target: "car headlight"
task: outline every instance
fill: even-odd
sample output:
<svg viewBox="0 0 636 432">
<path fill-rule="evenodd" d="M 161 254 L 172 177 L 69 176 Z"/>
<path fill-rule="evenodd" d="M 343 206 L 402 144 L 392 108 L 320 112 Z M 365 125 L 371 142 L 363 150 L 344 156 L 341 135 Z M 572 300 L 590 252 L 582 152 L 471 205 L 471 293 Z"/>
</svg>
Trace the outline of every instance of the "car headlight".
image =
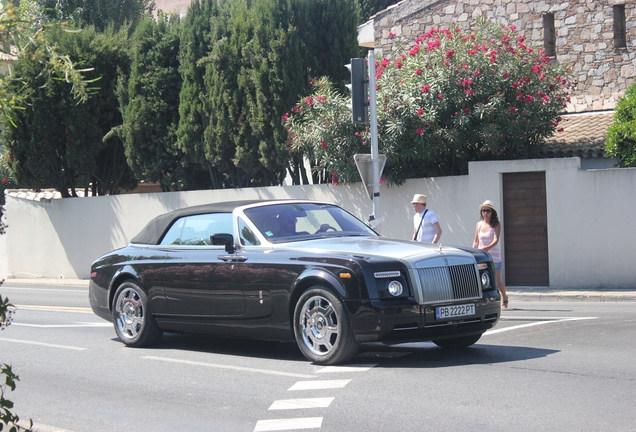
<svg viewBox="0 0 636 432">
<path fill-rule="evenodd" d="M 388 285 L 388 290 L 391 295 L 396 296 L 400 296 L 403 292 L 403 284 L 398 281 L 391 281 Z"/>
<path fill-rule="evenodd" d="M 490 276 L 488 271 L 485 271 L 481 273 L 481 282 L 483 287 L 486 288 L 490 288 L 491 286 L 491 281 Z"/>
</svg>

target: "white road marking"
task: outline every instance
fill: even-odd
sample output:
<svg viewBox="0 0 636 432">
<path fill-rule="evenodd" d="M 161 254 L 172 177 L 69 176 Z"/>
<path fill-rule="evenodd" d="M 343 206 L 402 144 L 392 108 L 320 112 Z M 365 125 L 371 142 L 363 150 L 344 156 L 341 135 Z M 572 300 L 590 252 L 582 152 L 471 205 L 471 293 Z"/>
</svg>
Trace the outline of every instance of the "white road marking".
<svg viewBox="0 0 636 432">
<path fill-rule="evenodd" d="M 40 342 L 28 341 L 14 339 L 0 338 L 0 341 L 11 342 L 16 343 L 36 345 L 41 346 L 54 348 L 58 348 L 72 350 L 80 351 L 82 350 L 86 350 L 86 348 L 77 347 L 62 345 L 53 344 Z"/>
<path fill-rule="evenodd" d="M 270 406 L 268 410 L 280 410 L 295 409 L 318 408 L 325 408 L 329 407 L 330 403 L 336 398 L 333 397 L 327 397 L 323 398 L 311 398 L 297 399 L 277 400 Z"/>
<path fill-rule="evenodd" d="M 513 316 L 503 316 L 499 319 L 502 321 L 542 321 L 547 320 L 551 321 L 558 320 L 579 320 L 596 319 L 599 317 L 535 317 Z"/>
<path fill-rule="evenodd" d="M 15 305 L 15 309 L 33 310 L 46 311 L 69 312 L 84 313 L 93 313 L 92 308 L 72 307 L 65 307 L 47 306 L 25 305 Z"/>
<path fill-rule="evenodd" d="M 345 380 L 330 380 L 308 381 L 300 381 L 296 383 L 288 389 L 288 391 L 303 390 L 333 389 L 342 388 L 346 386 L 351 380 L 350 378 Z"/>
<path fill-rule="evenodd" d="M 367 365 L 343 366 L 328 366 L 317 370 L 316 373 L 332 373 L 353 372 L 365 372 L 374 367 L 378 364 L 365 364 Z"/>
<path fill-rule="evenodd" d="M 323 417 L 311 417 L 309 418 L 276 419 L 270 420 L 259 420 L 254 428 L 254 432 L 276 431 L 304 429 L 313 429 L 320 428 L 322 423 Z"/>
<path fill-rule="evenodd" d="M 15 287 L 3 286 L 3 291 L 11 290 L 20 291 L 30 290 L 31 291 L 36 291 L 59 292 L 72 292 L 85 294 L 88 290 L 88 287 L 84 288 L 76 289 L 47 289 L 41 288 L 19 287 Z M 5 280 L 4 284 L 5 283 L 10 283 Z"/>
<path fill-rule="evenodd" d="M 34 327 L 41 328 L 70 328 L 93 327 L 112 327 L 112 324 L 107 322 L 103 323 L 86 323 L 64 324 L 56 324 L 46 325 L 34 324 L 20 323 L 12 322 L 12 326 Z"/>
<path fill-rule="evenodd" d="M 273 375 L 306 378 L 313 378 L 313 375 L 307 375 L 283 372 L 280 371 L 259 369 L 242 367 L 219 364 L 183 360 L 152 356 L 142 356 L 141 358 L 168 362 L 185 364 L 215 368 L 257 373 Z"/>
<path fill-rule="evenodd" d="M 556 319 L 545 321 L 540 321 L 519 325 L 496 329 L 486 331 L 483 335 L 490 335 L 513 330 L 541 325 L 554 323 L 571 321 L 584 320 L 596 319 L 599 317 L 579 317 L 577 318 L 566 318 Z"/>
</svg>

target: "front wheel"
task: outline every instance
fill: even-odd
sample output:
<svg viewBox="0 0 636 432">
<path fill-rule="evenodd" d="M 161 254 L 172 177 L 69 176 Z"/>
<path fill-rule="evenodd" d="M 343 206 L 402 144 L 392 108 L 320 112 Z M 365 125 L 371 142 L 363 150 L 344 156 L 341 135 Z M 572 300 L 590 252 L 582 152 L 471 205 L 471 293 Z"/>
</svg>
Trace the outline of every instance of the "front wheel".
<svg viewBox="0 0 636 432">
<path fill-rule="evenodd" d="M 304 292 L 298 301 L 295 308 L 293 325 L 295 337 L 300 350 L 306 358 L 317 364 L 329 365 L 345 362 L 355 355 L 359 347 L 359 343 L 356 340 L 349 320 L 341 300 L 326 287 L 316 286 Z"/>
<path fill-rule="evenodd" d="M 440 347 L 445 348 L 465 348 L 470 346 L 474 344 L 481 338 L 482 334 L 479 334 L 461 337 L 437 340 L 433 340 L 433 343 Z"/>
<path fill-rule="evenodd" d="M 120 285 L 115 294 L 112 311 L 114 319 L 114 324 L 115 330 L 119 338 L 125 345 L 133 347 L 145 347 L 153 345 L 161 338 L 162 332 L 157 325 L 149 310 L 147 297 L 145 293 L 138 284 L 133 281 L 126 281 Z"/>
</svg>

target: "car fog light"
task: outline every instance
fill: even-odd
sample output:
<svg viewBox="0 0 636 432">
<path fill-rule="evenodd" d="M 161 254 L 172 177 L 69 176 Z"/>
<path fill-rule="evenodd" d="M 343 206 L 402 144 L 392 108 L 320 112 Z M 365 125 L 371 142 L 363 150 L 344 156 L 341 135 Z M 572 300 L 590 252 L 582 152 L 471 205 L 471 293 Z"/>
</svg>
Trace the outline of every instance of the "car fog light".
<svg viewBox="0 0 636 432">
<path fill-rule="evenodd" d="M 403 290 L 403 288 L 402 284 L 398 281 L 391 281 L 388 285 L 388 290 L 390 294 L 394 296 L 398 296 L 402 294 Z"/>
<path fill-rule="evenodd" d="M 488 272 L 483 272 L 481 275 L 481 281 L 483 286 L 487 288 L 490 287 L 491 281 L 490 282 L 490 277 Z"/>
</svg>

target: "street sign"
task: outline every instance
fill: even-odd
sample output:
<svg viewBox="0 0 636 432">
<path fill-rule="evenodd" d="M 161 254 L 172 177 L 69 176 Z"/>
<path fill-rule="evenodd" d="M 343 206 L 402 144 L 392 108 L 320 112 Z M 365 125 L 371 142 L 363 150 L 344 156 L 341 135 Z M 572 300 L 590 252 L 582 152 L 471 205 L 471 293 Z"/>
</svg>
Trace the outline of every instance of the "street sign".
<svg viewBox="0 0 636 432">
<path fill-rule="evenodd" d="M 373 199 L 373 171 L 372 154 L 354 154 L 354 160 L 363 183 L 366 186 L 370 199 Z M 386 162 L 386 154 L 379 154 L 378 157 L 379 167 L 378 178 L 379 180 Z"/>
</svg>

